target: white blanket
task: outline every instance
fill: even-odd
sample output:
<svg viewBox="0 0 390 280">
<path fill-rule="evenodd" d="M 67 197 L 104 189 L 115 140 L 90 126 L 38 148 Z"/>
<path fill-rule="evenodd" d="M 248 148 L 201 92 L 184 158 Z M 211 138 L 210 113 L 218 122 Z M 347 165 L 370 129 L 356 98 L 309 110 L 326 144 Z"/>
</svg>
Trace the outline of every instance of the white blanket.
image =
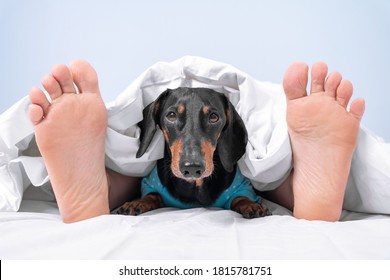
<svg viewBox="0 0 390 280">
<path fill-rule="evenodd" d="M 164 208 L 138 216 L 105 215 L 73 224 L 62 223 L 44 164 L 34 141 L 33 129 L 27 117 L 28 99 L 26 97 L 0 116 L 0 259 L 236 259 L 390 259 L 390 216 L 385 215 L 358 213 L 390 213 L 390 146 L 366 130 L 361 129 L 358 146 L 353 158 L 352 168 L 346 194 L 344 208 L 359 212 L 343 211 L 342 222 L 332 223 L 327 222 L 298 220 L 292 217 L 289 211 L 278 205 L 265 201 L 274 216 L 250 220 L 244 219 L 237 213 L 227 210 L 202 208 L 183 210 Z M 107 107 L 109 112 L 109 128 L 107 134 L 107 165 L 115 170 L 132 175 L 144 175 L 150 170 L 156 160 L 162 156 L 163 142 L 161 134 L 157 135 L 147 153 L 140 159 L 134 158 L 139 142 L 139 133 L 136 123 L 141 120 L 143 108 L 167 88 L 175 88 L 179 86 L 209 87 L 225 93 L 236 107 L 248 128 L 249 140 L 246 154 L 239 163 L 244 174 L 251 178 L 257 188 L 263 190 L 275 188 L 291 169 L 291 153 L 285 120 L 285 99 L 281 86 L 257 81 L 246 74 L 226 64 L 195 57 L 185 57 L 171 63 L 158 63 L 147 70 Z"/>
<path fill-rule="evenodd" d="M 139 143 L 139 129 L 136 124 L 142 119 L 142 109 L 167 88 L 176 88 L 181 86 L 194 87 L 209 87 L 227 95 L 241 116 L 247 128 L 249 139 L 245 155 L 239 162 L 240 169 L 244 175 L 251 179 L 255 187 L 260 190 L 274 189 L 288 174 L 291 168 L 291 152 L 285 117 L 285 97 L 281 86 L 265 82 L 260 82 L 232 66 L 198 57 L 184 57 L 170 63 L 158 63 L 149 68 L 138 78 L 113 102 L 107 105 L 109 120 L 106 142 L 106 163 L 108 167 L 124 174 L 142 176 L 149 172 L 157 159 L 163 156 L 163 138 L 161 133 L 157 133 L 146 154 L 138 160 L 135 156 Z M 47 171 L 34 141 L 33 128 L 27 116 L 29 101 L 27 96 L 0 116 L 0 211 L 18 211 L 24 192 L 29 186 L 46 186 L 48 182 Z M 366 130 L 361 128 L 358 145 L 354 156 L 345 199 L 344 208 L 350 210 L 369 213 L 390 213 L 390 146 Z"/>
</svg>

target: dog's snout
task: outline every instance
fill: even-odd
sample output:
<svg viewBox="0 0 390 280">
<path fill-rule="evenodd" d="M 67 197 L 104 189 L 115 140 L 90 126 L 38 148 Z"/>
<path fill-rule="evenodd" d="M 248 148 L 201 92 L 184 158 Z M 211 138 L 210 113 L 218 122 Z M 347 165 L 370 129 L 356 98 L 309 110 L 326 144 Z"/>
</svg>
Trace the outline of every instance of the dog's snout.
<svg viewBox="0 0 390 280">
<path fill-rule="evenodd" d="M 196 162 L 185 162 L 180 168 L 181 173 L 187 178 L 200 178 L 204 172 L 205 170 L 204 166 L 200 163 Z"/>
</svg>

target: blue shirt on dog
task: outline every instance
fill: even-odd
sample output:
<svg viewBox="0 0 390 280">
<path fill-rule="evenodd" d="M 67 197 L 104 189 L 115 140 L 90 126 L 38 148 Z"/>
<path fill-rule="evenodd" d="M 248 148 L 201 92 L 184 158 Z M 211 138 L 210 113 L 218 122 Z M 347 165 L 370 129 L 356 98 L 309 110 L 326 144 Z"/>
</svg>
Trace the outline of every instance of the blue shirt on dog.
<svg viewBox="0 0 390 280">
<path fill-rule="evenodd" d="M 251 182 L 246 178 L 242 174 L 237 166 L 235 177 L 233 181 L 231 186 L 221 193 L 221 194 L 216 200 L 210 207 L 215 207 L 227 209 L 231 209 L 231 204 L 234 199 L 239 196 L 247 197 L 249 199 L 255 202 L 260 203 L 261 199 L 253 190 Z M 166 187 L 162 184 L 158 175 L 157 167 L 156 165 L 149 175 L 142 180 L 141 192 L 143 197 L 150 193 L 157 193 L 161 195 L 164 205 L 168 207 L 173 207 L 185 209 L 191 208 L 202 207 L 197 204 L 191 204 L 185 203 L 179 200 L 171 195 Z"/>
</svg>

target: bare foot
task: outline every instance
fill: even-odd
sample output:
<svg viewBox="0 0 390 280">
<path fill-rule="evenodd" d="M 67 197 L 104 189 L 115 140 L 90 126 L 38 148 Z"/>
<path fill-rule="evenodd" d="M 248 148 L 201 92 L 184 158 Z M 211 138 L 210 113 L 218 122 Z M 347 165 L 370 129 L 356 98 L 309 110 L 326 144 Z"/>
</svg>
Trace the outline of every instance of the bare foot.
<svg viewBox="0 0 390 280">
<path fill-rule="evenodd" d="M 357 99 L 353 101 L 348 112 L 347 106 L 352 95 L 353 88 L 349 81 L 343 80 L 339 73 L 332 73 L 327 77 L 327 66 L 323 63 L 317 63 L 313 65 L 311 75 L 312 77 L 310 95 L 305 92 L 308 80 L 308 66 L 302 63 L 295 63 L 289 67 L 286 72 L 283 84 L 287 99 L 287 122 L 292 146 L 294 171 L 292 181 L 294 200 L 293 212 L 295 217 L 313 220 L 337 221 L 340 217 L 345 190 L 353 153 L 356 145 L 360 122 L 364 113 L 365 103 L 363 99 Z"/>
<path fill-rule="evenodd" d="M 70 64 L 70 66 L 58 65 L 54 67 L 51 74 L 46 76 L 42 80 L 42 84 L 52 99 L 52 104 L 48 101 L 43 92 L 37 88 L 32 88 L 29 93 L 31 104 L 29 110 L 29 115 L 35 129 L 35 135 L 37 143 L 46 165 L 48 172 L 57 200 L 60 212 L 65 222 L 73 222 L 109 213 L 108 198 L 108 186 L 105 168 L 105 139 L 107 123 L 107 112 L 99 91 L 97 75 L 93 68 L 85 61 L 79 60 Z M 80 94 L 76 94 L 74 83 L 78 86 Z"/>
</svg>

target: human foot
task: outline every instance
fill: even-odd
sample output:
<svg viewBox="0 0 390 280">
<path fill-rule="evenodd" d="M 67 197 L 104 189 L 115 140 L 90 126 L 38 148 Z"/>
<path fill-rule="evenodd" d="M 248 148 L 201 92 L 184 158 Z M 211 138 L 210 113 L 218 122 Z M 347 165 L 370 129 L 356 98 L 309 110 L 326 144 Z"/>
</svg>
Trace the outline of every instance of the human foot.
<svg viewBox="0 0 390 280">
<path fill-rule="evenodd" d="M 294 200 L 293 212 L 295 217 L 313 220 L 337 221 L 340 217 L 344 195 L 353 153 L 356 145 L 360 122 L 364 113 L 365 103 L 363 99 L 357 99 L 353 101 L 348 112 L 347 106 L 352 95 L 352 85 L 349 81 L 343 80 L 339 73 L 332 73 L 327 77 L 327 66 L 323 63 L 317 63 L 313 65 L 311 73 L 312 77 L 310 95 L 305 92 L 308 80 L 308 66 L 302 63 L 295 63 L 289 67 L 286 72 L 283 84 L 287 99 L 287 123 L 292 146 L 294 171 L 292 181 Z"/>
<path fill-rule="evenodd" d="M 29 116 L 34 126 L 36 140 L 46 166 L 57 200 L 60 212 L 65 222 L 74 222 L 109 213 L 107 176 L 105 170 L 105 138 L 107 123 L 107 112 L 99 90 L 96 71 L 86 62 L 79 59 L 68 66 L 58 65 L 54 67 L 51 74 L 46 76 L 42 80 L 42 84 L 51 97 L 51 104 L 47 99 L 42 91 L 35 87 L 31 89 L 29 94 L 31 102 L 29 109 Z M 81 94 L 76 94 L 75 83 Z"/>
</svg>

